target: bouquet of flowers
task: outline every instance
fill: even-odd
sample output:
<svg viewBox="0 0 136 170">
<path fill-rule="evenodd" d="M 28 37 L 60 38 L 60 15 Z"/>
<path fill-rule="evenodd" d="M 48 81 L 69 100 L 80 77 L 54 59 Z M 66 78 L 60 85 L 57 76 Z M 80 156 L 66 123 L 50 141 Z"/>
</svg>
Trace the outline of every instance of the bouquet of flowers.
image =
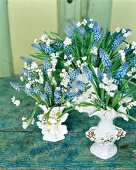
<svg viewBox="0 0 136 170">
<path fill-rule="evenodd" d="M 20 77 L 21 82 L 19 83 L 11 82 L 12 87 L 19 92 L 22 91 L 32 98 L 35 102 L 35 106 L 33 111 L 31 115 L 30 115 L 26 118 L 24 117 L 22 118 L 23 122 L 22 128 L 26 129 L 29 125 L 34 123 L 34 118 L 37 108 L 39 107 L 43 110 L 43 114 L 38 115 L 38 121 L 36 122 L 38 127 L 42 129 L 43 139 L 43 140 L 52 141 L 57 141 L 61 140 L 65 138 L 64 135 L 68 133 L 66 125 L 62 125 L 61 123 L 65 122 L 68 116 L 68 112 L 72 110 L 74 109 L 72 108 L 70 103 L 72 102 L 73 98 L 80 95 L 82 90 L 78 89 L 77 89 L 75 93 L 72 89 L 72 87 L 74 83 L 74 77 L 76 73 L 76 69 L 75 71 L 71 70 L 71 75 L 63 68 L 64 69 L 59 68 L 59 70 L 56 70 L 57 61 L 58 55 L 58 53 L 51 53 L 51 59 L 45 58 L 43 64 L 38 65 L 36 62 L 31 59 L 27 57 L 21 57 L 24 62 L 24 65 L 23 72 Z M 12 101 L 18 107 L 20 103 L 21 102 L 14 97 L 13 96 Z"/>
<path fill-rule="evenodd" d="M 101 158 L 106 159 L 114 155 L 118 151 L 114 143 L 114 142 L 124 136 L 126 132 L 113 124 L 113 119 L 117 117 L 121 117 L 125 120 L 131 119 L 136 121 L 134 117 L 129 114 L 130 109 L 135 109 L 136 103 L 134 99 L 135 89 L 136 85 L 134 81 L 136 77 L 136 41 L 129 44 L 126 40 L 127 37 L 131 35 L 131 30 L 127 28 L 125 29 L 116 28 L 116 31 L 112 33 L 108 30 L 105 32 L 98 24 L 98 23 L 89 17 L 88 17 L 81 22 L 75 23 L 70 21 L 70 27 L 65 27 L 66 37 L 61 37 L 56 33 L 52 33 L 49 36 L 47 33 L 43 34 L 41 38 L 35 39 L 32 47 L 39 51 L 30 55 L 43 61 L 43 63 L 38 65 L 36 62 L 31 59 L 26 57 L 22 57 L 24 64 L 23 74 L 20 78 L 22 82 L 19 84 L 11 83 L 14 88 L 19 91 L 21 90 L 31 97 L 36 101 L 35 107 L 30 118 L 23 118 L 23 127 L 26 128 L 31 123 L 33 123 L 33 118 L 38 106 L 45 112 L 41 115 L 37 115 L 39 120 L 37 124 L 41 130 L 42 128 L 43 140 L 56 141 L 64 139 L 64 134 L 68 133 L 65 125 L 60 125 L 68 118 L 68 112 L 72 110 L 77 110 L 80 112 L 87 112 L 90 116 L 97 115 L 101 119 L 98 126 L 90 128 L 86 133 L 86 137 L 95 142 L 91 147 L 91 152 Z M 14 96 L 12 100 L 14 104 L 19 105 L 19 100 L 16 100 Z M 120 44 L 124 45 L 119 49 Z"/>
</svg>

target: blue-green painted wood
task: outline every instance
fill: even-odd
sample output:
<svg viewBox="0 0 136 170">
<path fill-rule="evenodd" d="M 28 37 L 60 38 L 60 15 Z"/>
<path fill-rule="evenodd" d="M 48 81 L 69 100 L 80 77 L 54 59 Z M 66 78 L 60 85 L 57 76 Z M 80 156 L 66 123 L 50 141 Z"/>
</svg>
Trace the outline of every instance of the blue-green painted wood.
<svg viewBox="0 0 136 170">
<path fill-rule="evenodd" d="M 0 0 L 0 77 L 11 76 L 13 74 L 12 67 L 12 60 L 11 55 L 10 40 L 9 32 L 8 21 L 8 15 L 7 4 L 7 0 Z"/>
<path fill-rule="evenodd" d="M 69 20 L 77 22 L 81 20 L 81 18 L 86 17 L 87 13 L 87 0 L 73 0 L 72 3 L 68 3 L 67 0 L 58 0 L 58 30 L 59 34 L 64 35 L 64 26 L 68 25 L 68 22 Z"/>
<path fill-rule="evenodd" d="M 97 20 L 102 27 L 106 30 L 108 28 L 110 28 L 111 15 L 112 9 L 112 0 L 88 0 L 88 6 L 87 4 L 88 10 L 87 8 L 88 13 L 87 14 L 95 20 Z"/>
<path fill-rule="evenodd" d="M 67 124 L 69 132 L 66 136 L 65 140 L 55 143 L 50 142 L 42 141 L 42 136 L 39 129 L 35 126 L 30 127 L 24 131 L 21 127 L 21 120 L 22 116 L 29 114 L 32 109 L 32 102 L 29 98 L 25 98 L 24 94 L 19 94 L 20 98 L 25 101 L 18 107 L 13 106 L 10 99 L 15 94 L 14 90 L 10 87 L 9 82 L 14 80 L 16 78 L 0 78 L 0 168 L 25 169 L 58 169 L 68 169 L 95 170 L 100 169 L 107 170 L 111 169 L 120 170 L 135 170 L 136 164 L 136 133 L 135 129 L 136 125 L 133 121 L 126 122 L 121 119 L 116 119 L 116 124 L 122 128 L 127 131 L 126 137 L 116 142 L 118 148 L 118 152 L 115 156 L 108 160 L 102 160 L 96 157 L 90 153 L 89 148 L 92 143 L 90 140 L 85 137 L 85 133 L 89 128 L 89 127 L 97 124 L 98 120 L 96 117 L 88 119 L 88 115 L 84 113 L 72 112 L 71 113 L 68 119 L 65 123 Z"/>
</svg>

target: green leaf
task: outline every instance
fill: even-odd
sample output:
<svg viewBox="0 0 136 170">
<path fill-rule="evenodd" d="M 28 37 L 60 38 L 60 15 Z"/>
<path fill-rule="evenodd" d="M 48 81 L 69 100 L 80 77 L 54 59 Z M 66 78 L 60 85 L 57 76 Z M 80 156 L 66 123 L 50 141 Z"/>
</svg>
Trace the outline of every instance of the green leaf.
<svg viewBox="0 0 136 170">
<path fill-rule="evenodd" d="M 52 35 L 61 41 L 63 41 L 63 40 L 58 34 L 54 32 L 50 32 L 51 34 Z"/>
</svg>

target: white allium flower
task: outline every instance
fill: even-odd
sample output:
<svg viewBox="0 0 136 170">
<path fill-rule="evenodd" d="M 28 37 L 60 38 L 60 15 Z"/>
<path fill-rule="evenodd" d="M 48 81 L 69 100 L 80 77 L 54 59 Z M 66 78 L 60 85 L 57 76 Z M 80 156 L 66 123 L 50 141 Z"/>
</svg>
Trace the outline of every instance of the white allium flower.
<svg viewBox="0 0 136 170">
<path fill-rule="evenodd" d="M 136 54 L 136 49 L 132 52 L 135 54 Z"/>
<path fill-rule="evenodd" d="M 12 103 L 17 106 L 21 105 L 20 104 L 20 100 L 16 100 L 14 95 L 11 99 Z"/>
<path fill-rule="evenodd" d="M 42 76 L 40 76 L 39 80 L 39 84 L 43 84 L 44 82 L 44 80 Z"/>
<path fill-rule="evenodd" d="M 118 86 L 112 82 L 114 82 L 114 79 L 112 78 L 108 78 L 105 73 L 102 81 L 104 82 L 102 83 L 101 84 L 100 82 L 99 87 L 103 89 L 112 97 L 114 96 L 114 91 L 118 89 Z"/>
<path fill-rule="evenodd" d="M 71 103 L 70 102 L 66 102 L 66 106 L 69 107 L 71 106 Z"/>
<path fill-rule="evenodd" d="M 117 33 L 120 32 L 121 28 L 118 27 L 115 29 Z"/>
<path fill-rule="evenodd" d="M 38 68 L 38 66 L 36 62 L 32 62 L 31 67 L 32 70 L 34 70 Z"/>
<path fill-rule="evenodd" d="M 126 29 L 124 27 L 122 30 L 123 35 L 125 32 L 126 34 Z"/>
<path fill-rule="evenodd" d="M 84 61 L 88 58 L 85 56 L 83 57 L 82 58 L 83 62 Z"/>
<path fill-rule="evenodd" d="M 79 26 L 80 28 L 81 24 L 79 21 L 76 25 L 77 25 L 78 28 Z"/>
<path fill-rule="evenodd" d="M 22 127 L 24 128 L 22 129 L 26 129 L 29 125 L 30 124 L 29 121 L 23 121 Z"/>
<path fill-rule="evenodd" d="M 20 80 L 23 81 L 24 81 L 24 79 L 21 75 Z"/>
<path fill-rule="evenodd" d="M 98 53 L 98 48 L 97 47 L 93 47 L 90 51 L 91 54 L 97 55 Z"/>
<path fill-rule="evenodd" d="M 32 86 L 30 85 L 32 84 L 28 83 L 25 85 L 26 89 L 28 89 Z"/>
<path fill-rule="evenodd" d="M 49 46 L 50 46 L 50 45 L 52 41 L 51 39 L 47 39 L 46 41 L 46 45 Z"/>
<path fill-rule="evenodd" d="M 26 117 L 22 117 L 22 121 L 26 120 L 27 118 Z"/>
<path fill-rule="evenodd" d="M 35 121 L 34 118 L 33 118 L 31 122 L 32 126 L 33 125 Z"/>
<path fill-rule="evenodd" d="M 64 59 L 67 59 L 67 55 L 64 55 Z"/>
<path fill-rule="evenodd" d="M 36 44 L 38 40 L 39 39 L 34 39 L 34 44 Z"/>
<path fill-rule="evenodd" d="M 15 100 L 14 104 L 17 106 L 21 105 L 20 104 L 20 101 L 19 100 Z"/>
<path fill-rule="evenodd" d="M 128 109 L 130 109 L 135 106 L 136 106 L 136 101 L 132 101 L 134 102 L 129 103 L 128 107 L 127 105 Z"/>
<path fill-rule="evenodd" d="M 132 33 L 133 32 L 129 31 L 125 33 L 124 33 L 123 37 L 127 38 L 127 37 L 131 35 Z"/>
<path fill-rule="evenodd" d="M 127 74 L 127 76 L 131 77 L 132 76 L 132 72 L 130 70 Z"/>
<path fill-rule="evenodd" d="M 72 44 L 72 40 L 70 38 L 66 37 L 64 42 L 63 42 L 65 46 L 67 46 L 71 44 Z"/>
<path fill-rule="evenodd" d="M 92 23 L 88 25 L 89 28 L 93 28 L 94 24 L 95 23 Z"/>
<path fill-rule="evenodd" d="M 24 63 L 24 68 L 27 69 L 28 67 L 27 63 L 25 61 Z"/>
<path fill-rule="evenodd" d="M 130 44 L 126 44 L 126 45 L 127 50 L 130 46 Z"/>
<path fill-rule="evenodd" d="M 56 87 L 56 90 L 60 90 L 60 87 Z"/>
<path fill-rule="evenodd" d="M 41 41 L 46 42 L 46 38 L 48 37 L 47 34 L 43 34 L 41 37 Z"/>
<path fill-rule="evenodd" d="M 54 77 L 52 77 L 52 84 L 57 85 L 57 83 Z"/>
<path fill-rule="evenodd" d="M 135 49 L 136 47 L 136 42 L 134 40 L 131 45 L 131 49 Z"/>
<path fill-rule="evenodd" d="M 80 67 L 81 63 L 81 61 L 79 60 L 76 61 L 78 67 Z"/>
<path fill-rule="evenodd" d="M 85 19 L 83 19 L 82 24 L 85 25 L 87 24 L 87 20 Z"/>
<path fill-rule="evenodd" d="M 119 104 L 121 105 L 125 103 L 126 104 L 130 103 L 132 100 L 132 98 L 130 97 L 127 97 L 123 98 Z"/>
</svg>

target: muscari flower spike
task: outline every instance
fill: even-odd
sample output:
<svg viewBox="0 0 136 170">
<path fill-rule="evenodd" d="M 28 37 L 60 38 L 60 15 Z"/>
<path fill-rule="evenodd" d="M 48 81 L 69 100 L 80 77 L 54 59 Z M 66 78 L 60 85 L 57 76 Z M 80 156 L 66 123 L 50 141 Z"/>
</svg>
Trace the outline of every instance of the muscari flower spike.
<svg viewBox="0 0 136 170">
<path fill-rule="evenodd" d="M 68 92 L 67 90 L 66 96 L 66 100 L 71 101 L 76 95 L 76 93 L 75 92 L 71 92 L 70 89 Z"/>
<path fill-rule="evenodd" d="M 40 93 L 40 89 L 39 88 L 35 86 L 34 88 L 33 86 L 33 89 L 34 93 L 39 94 Z"/>
<path fill-rule="evenodd" d="M 55 90 L 54 93 L 54 100 L 56 104 L 59 104 L 61 100 L 61 96 L 62 98 L 61 93 L 59 90 Z"/>
<path fill-rule="evenodd" d="M 50 86 L 48 82 L 46 82 L 44 88 L 45 93 L 50 96 L 51 96 L 52 91 L 51 90 Z"/>
<path fill-rule="evenodd" d="M 42 50 L 42 48 L 40 44 L 36 43 L 35 44 L 31 44 L 32 47 L 37 50 Z"/>
<path fill-rule="evenodd" d="M 47 44 L 41 44 L 42 49 L 46 52 L 44 53 L 51 54 L 56 52 L 56 50 L 55 49 L 51 47 L 46 45 Z"/>
<path fill-rule="evenodd" d="M 21 90 L 21 86 L 17 83 L 10 82 L 11 85 L 15 90 L 20 91 Z"/>
<path fill-rule="evenodd" d="M 125 63 L 121 65 L 119 69 L 115 72 L 113 78 L 114 76 L 115 82 L 117 85 L 122 84 L 120 83 L 124 80 L 123 79 L 125 76 L 127 72 L 128 68 L 128 62 L 125 62 Z"/>
<path fill-rule="evenodd" d="M 77 69 L 73 71 L 70 75 L 70 82 L 73 83 L 76 79 L 80 73 L 80 69 L 78 67 Z"/>
<path fill-rule="evenodd" d="M 84 82 L 82 81 L 77 81 L 76 83 L 76 87 L 80 90 L 82 91 L 85 90 L 85 86 L 86 87 Z"/>
<path fill-rule="evenodd" d="M 91 70 L 87 67 L 83 66 L 83 72 L 87 78 L 88 80 L 89 81 L 93 79 L 93 75 Z"/>
<path fill-rule="evenodd" d="M 41 94 L 40 97 L 42 101 L 46 101 L 47 99 L 47 95 L 45 94 Z"/>
<path fill-rule="evenodd" d="M 100 57 L 103 65 L 106 70 L 110 70 L 112 65 L 111 61 L 108 54 L 101 48 L 99 50 Z"/>
<path fill-rule="evenodd" d="M 30 95 L 33 95 L 34 94 L 34 90 L 31 88 L 27 88 L 26 90 L 25 88 L 26 93 Z"/>
<path fill-rule="evenodd" d="M 136 54 L 130 61 L 130 65 L 131 67 L 135 67 L 136 65 Z"/>
<path fill-rule="evenodd" d="M 43 70 L 44 74 L 47 74 L 48 69 L 52 68 L 51 67 L 51 65 L 48 59 L 46 57 L 43 64 Z"/>
<path fill-rule="evenodd" d="M 98 43 L 102 37 L 104 33 L 104 30 L 100 27 L 99 26 L 97 22 L 94 22 L 93 30 L 94 34 L 94 39 L 93 46 L 97 46 Z"/>
<path fill-rule="evenodd" d="M 55 43 L 55 46 L 59 47 L 57 48 L 62 48 L 63 47 L 63 43 L 58 41 L 58 42 Z"/>
<path fill-rule="evenodd" d="M 27 57 L 20 57 L 23 61 L 30 65 L 33 61 L 33 60 Z"/>
</svg>

